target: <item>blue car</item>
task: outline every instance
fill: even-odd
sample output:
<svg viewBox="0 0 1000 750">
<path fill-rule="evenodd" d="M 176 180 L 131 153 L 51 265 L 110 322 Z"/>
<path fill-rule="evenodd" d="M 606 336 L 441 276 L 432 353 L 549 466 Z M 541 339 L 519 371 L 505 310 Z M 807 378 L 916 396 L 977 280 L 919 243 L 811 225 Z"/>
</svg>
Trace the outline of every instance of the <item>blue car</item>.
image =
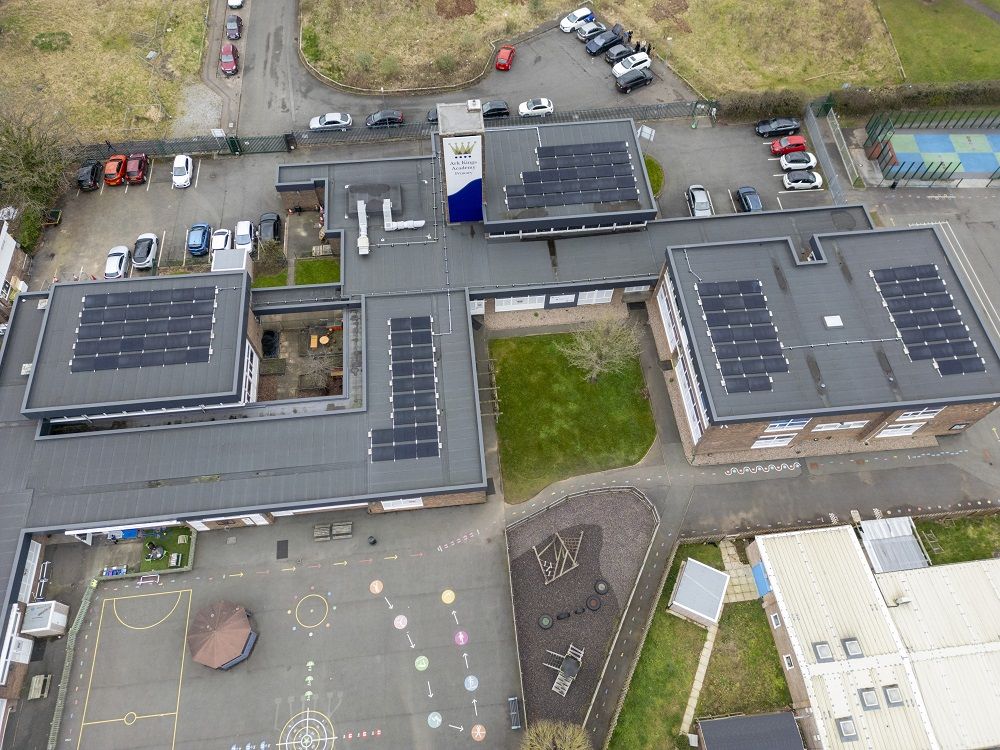
<svg viewBox="0 0 1000 750">
<path fill-rule="evenodd" d="M 203 256 L 208 254 L 209 250 L 212 232 L 212 227 L 205 223 L 199 223 L 192 226 L 188 232 L 187 241 L 187 246 L 188 250 L 192 256 Z"/>
</svg>

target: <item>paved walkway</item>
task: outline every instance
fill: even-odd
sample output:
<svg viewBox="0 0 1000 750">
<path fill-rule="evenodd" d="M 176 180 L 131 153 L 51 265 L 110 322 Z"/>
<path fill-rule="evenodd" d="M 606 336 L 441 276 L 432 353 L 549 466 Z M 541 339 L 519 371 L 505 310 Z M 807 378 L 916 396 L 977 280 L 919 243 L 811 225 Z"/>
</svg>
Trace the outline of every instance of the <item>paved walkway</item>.
<svg viewBox="0 0 1000 750">
<path fill-rule="evenodd" d="M 729 574 L 730 578 L 724 599 L 724 603 L 750 601 L 759 598 L 752 572 L 751 566 L 741 561 L 735 544 L 732 539 L 723 539 L 719 545 L 725 571 Z"/>
<path fill-rule="evenodd" d="M 692 724 L 700 695 L 710 660 L 718 630 L 717 626 L 710 626 L 700 657 L 693 683 L 692 688 L 681 724 L 681 732 L 688 732 Z"/>
</svg>

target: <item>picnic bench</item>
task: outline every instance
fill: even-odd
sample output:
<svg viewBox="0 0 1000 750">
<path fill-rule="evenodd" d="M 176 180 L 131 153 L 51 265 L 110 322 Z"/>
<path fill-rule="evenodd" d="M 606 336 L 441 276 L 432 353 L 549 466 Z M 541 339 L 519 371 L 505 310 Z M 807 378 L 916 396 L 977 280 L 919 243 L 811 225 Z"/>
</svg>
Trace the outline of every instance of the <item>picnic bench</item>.
<svg viewBox="0 0 1000 750">
<path fill-rule="evenodd" d="M 323 523 L 314 525 L 313 538 L 316 542 L 326 541 L 330 541 L 334 539 L 344 539 L 352 537 L 353 527 L 353 522 L 345 522 L 341 523 Z"/>
<path fill-rule="evenodd" d="M 169 555 L 168 566 L 170 568 L 177 568 L 182 566 L 183 562 L 183 554 L 179 552 L 174 552 Z"/>
<path fill-rule="evenodd" d="M 27 700 L 33 700 L 46 698 L 48 694 L 51 682 L 52 674 L 36 675 L 31 680 Z"/>
</svg>

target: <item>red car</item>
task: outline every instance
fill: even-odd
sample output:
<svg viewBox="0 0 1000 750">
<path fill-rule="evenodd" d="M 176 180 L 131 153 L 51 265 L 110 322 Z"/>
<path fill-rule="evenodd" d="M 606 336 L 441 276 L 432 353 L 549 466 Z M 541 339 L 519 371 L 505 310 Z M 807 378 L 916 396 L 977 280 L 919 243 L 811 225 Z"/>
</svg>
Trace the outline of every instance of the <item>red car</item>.
<svg viewBox="0 0 1000 750">
<path fill-rule="evenodd" d="M 219 62 L 219 68 L 223 75 L 230 77 L 238 74 L 239 62 L 239 56 L 235 45 L 228 43 L 224 43 L 221 48 Z"/>
<path fill-rule="evenodd" d="M 780 156 L 794 152 L 805 151 L 807 147 L 805 137 L 797 135 L 789 135 L 773 141 L 770 148 L 773 156 Z"/>
<path fill-rule="evenodd" d="M 125 155 L 112 155 L 107 161 L 104 168 L 103 176 L 105 184 L 111 186 L 121 185 L 125 179 L 126 165 L 127 160 Z"/>
<path fill-rule="evenodd" d="M 515 56 L 515 48 L 511 45 L 503 45 L 498 52 L 495 66 L 497 70 L 506 71 L 510 70 Z"/>
<path fill-rule="evenodd" d="M 148 166 L 148 158 L 146 154 L 142 153 L 137 153 L 128 155 L 125 177 L 126 181 L 130 184 L 141 184 L 145 182 L 147 178 Z"/>
</svg>

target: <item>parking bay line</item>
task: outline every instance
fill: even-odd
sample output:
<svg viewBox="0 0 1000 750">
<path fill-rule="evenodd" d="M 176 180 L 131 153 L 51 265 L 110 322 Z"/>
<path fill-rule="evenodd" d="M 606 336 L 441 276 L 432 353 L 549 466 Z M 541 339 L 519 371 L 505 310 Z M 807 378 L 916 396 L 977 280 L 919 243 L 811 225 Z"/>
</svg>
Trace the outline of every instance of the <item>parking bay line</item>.
<svg viewBox="0 0 1000 750">
<path fill-rule="evenodd" d="M 810 188 L 812 189 L 800 190 L 786 190 L 778 191 L 778 194 L 786 194 L 811 193 L 815 193 L 824 192 L 826 188 Z"/>
<path fill-rule="evenodd" d="M 153 166 L 156 159 L 150 159 L 148 166 L 148 170 L 146 178 L 146 191 L 148 192 L 150 186 L 152 181 L 152 176 Z"/>
<path fill-rule="evenodd" d="M 196 170 L 196 174 L 195 178 L 194 187 L 197 188 L 198 182 L 198 180 L 200 176 L 200 168 L 202 161 L 200 158 L 198 161 L 198 166 Z"/>
<path fill-rule="evenodd" d="M 734 213 L 738 213 L 731 189 L 727 188 L 727 192 L 729 195 L 731 203 Z"/>
</svg>

